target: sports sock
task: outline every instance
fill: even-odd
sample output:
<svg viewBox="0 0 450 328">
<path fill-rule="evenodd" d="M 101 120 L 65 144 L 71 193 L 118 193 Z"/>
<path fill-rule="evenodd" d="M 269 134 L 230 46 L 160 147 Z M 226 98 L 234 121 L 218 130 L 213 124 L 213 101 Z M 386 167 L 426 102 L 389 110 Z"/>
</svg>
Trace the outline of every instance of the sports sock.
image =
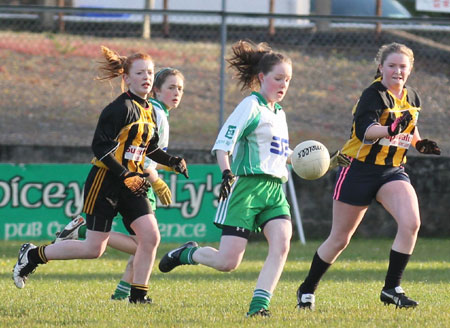
<svg viewBox="0 0 450 328">
<path fill-rule="evenodd" d="M 87 229 L 86 225 L 83 225 L 79 228 L 78 233 L 78 239 L 85 239 L 86 237 L 86 231 Z"/>
<path fill-rule="evenodd" d="M 300 287 L 300 291 L 303 293 L 314 293 L 322 277 L 326 272 L 331 265 L 331 264 L 324 262 L 319 256 L 317 252 L 316 252 L 313 258 L 310 269 L 308 275 L 305 280 Z"/>
<path fill-rule="evenodd" d="M 180 259 L 179 259 L 181 264 L 197 264 L 192 258 L 192 256 L 194 253 L 199 247 L 192 247 L 190 248 L 186 248 L 185 251 L 184 249 L 180 255 Z"/>
<path fill-rule="evenodd" d="M 148 290 L 148 285 L 136 284 L 132 283 L 130 287 L 130 300 L 131 302 L 144 299 L 146 297 Z"/>
<path fill-rule="evenodd" d="M 129 295 L 130 297 L 131 284 L 125 281 L 121 280 L 118 284 L 114 293 L 112 296 L 113 299 L 117 299 L 118 300 L 128 298 Z"/>
<path fill-rule="evenodd" d="M 45 247 L 48 245 L 42 245 L 44 246 L 39 246 L 36 248 L 32 249 L 28 251 L 28 260 L 36 264 L 44 264 L 48 262 L 48 261 L 45 255 Z"/>
<path fill-rule="evenodd" d="M 389 264 L 384 286 L 383 289 L 391 289 L 400 286 L 401 279 L 404 271 L 408 263 L 409 259 L 411 255 L 397 252 L 391 249 L 390 253 Z"/>
<path fill-rule="evenodd" d="M 268 309 L 272 295 L 269 291 L 262 289 L 255 289 L 254 292 L 247 315 L 251 315 L 257 312 L 262 309 Z"/>
</svg>

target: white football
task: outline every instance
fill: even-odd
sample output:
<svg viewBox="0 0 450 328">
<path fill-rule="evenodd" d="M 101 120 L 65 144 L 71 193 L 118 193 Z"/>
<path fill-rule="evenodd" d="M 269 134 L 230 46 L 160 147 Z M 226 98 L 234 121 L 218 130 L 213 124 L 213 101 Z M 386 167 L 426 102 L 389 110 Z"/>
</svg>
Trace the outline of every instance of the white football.
<svg viewBox="0 0 450 328">
<path fill-rule="evenodd" d="M 326 147 L 320 142 L 313 140 L 307 140 L 297 145 L 294 150 L 291 157 L 292 167 L 295 173 L 302 178 L 308 180 L 314 180 L 323 176 L 328 170 L 330 163 L 330 156 Z"/>
</svg>

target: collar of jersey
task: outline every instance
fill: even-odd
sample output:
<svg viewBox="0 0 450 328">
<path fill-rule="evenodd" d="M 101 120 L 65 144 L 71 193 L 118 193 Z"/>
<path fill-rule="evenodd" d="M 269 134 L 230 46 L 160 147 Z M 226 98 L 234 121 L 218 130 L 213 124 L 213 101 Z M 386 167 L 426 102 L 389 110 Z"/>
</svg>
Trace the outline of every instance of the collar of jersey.
<svg viewBox="0 0 450 328">
<path fill-rule="evenodd" d="M 374 85 L 375 83 L 379 83 L 379 86 L 382 91 L 386 91 L 394 100 L 396 104 L 404 104 L 406 101 L 407 93 L 407 89 L 405 86 L 403 90 L 403 95 L 401 99 L 399 99 L 395 96 L 392 93 L 386 86 L 381 83 L 382 79 L 382 77 L 379 77 L 373 81 Z"/>
<path fill-rule="evenodd" d="M 156 103 L 165 113 L 168 118 L 169 116 L 169 112 L 166 107 L 166 105 L 162 102 L 154 98 L 150 98 L 152 102 Z"/>
<path fill-rule="evenodd" d="M 126 93 L 131 99 L 135 101 L 145 109 L 149 107 L 148 101 L 147 100 L 140 97 L 136 95 L 129 90 Z"/>
<path fill-rule="evenodd" d="M 260 105 L 264 105 L 266 107 L 271 110 L 271 109 L 268 105 L 267 101 L 265 99 L 259 92 L 253 91 L 251 94 L 256 96 Z M 278 103 L 275 103 L 274 106 L 274 111 L 276 115 L 277 111 L 282 109 L 282 105 L 281 107 Z"/>
</svg>

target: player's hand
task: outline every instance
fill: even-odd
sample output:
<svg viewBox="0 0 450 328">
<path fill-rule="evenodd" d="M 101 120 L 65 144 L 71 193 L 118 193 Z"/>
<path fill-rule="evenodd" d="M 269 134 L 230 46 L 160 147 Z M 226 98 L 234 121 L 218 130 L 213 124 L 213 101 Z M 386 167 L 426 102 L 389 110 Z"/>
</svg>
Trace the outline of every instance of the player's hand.
<svg viewBox="0 0 450 328">
<path fill-rule="evenodd" d="M 400 116 L 401 117 L 396 118 L 392 124 L 388 126 L 388 133 L 390 136 L 394 136 L 400 133 L 404 130 L 405 130 L 408 125 L 412 119 L 412 115 L 407 111 Z"/>
<path fill-rule="evenodd" d="M 344 167 L 348 167 L 351 163 L 350 159 L 339 151 L 340 150 L 338 150 L 331 155 L 330 156 L 330 161 L 329 170 L 331 170 L 337 167 L 338 166 Z"/>
<path fill-rule="evenodd" d="M 219 202 L 226 199 L 229 195 L 231 190 L 231 186 L 232 186 L 236 179 L 236 176 L 228 169 L 227 169 L 222 172 L 222 181 L 220 189 L 220 192 L 218 200 Z"/>
<path fill-rule="evenodd" d="M 440 155 L 441 151 L 436 142 L 427 139 L 423 139 L 421 140 L 416 142 L 415 146 L 418 151 L 423 154 L 429 154 Z"/>
<path fill-rule="evenodd" d="M 172 202 L 172 195 L 169 187 L 168 186 L 162 179 L 158 178 L 156 181 L 151 184 L 152 187 L 155 192 L 163 205 L 170 205 Z"/>
<path fill-rule="evenodd" d="M 150 186 L 150 182 L 145 178 L 150 175 L 147 173 L 142 173 L 126 171 L 122 176 L 124 185 L 133 192 L 133 194 L 140 196 L 140 195 L 144 195 L 147 193 Z"/>
<path fill-rule="evenodd" d="M 172 157 L 169 162 L 170 166 L 176 173 L 180 173 L 184 175 L 187 179 L 189 178 L 187 165 L 184 159 L 180 157 Z"/>
</svg>

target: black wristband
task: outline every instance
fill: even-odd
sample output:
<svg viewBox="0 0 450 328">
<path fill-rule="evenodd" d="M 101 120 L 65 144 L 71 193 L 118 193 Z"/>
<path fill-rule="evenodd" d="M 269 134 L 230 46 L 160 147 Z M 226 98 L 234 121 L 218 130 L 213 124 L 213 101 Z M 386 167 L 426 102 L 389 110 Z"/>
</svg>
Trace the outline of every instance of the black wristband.
<svg viewBox="0 0 450 328">
<path fill-rule="evenodd" d="M 232 174 L 231 170 L 227 169 L 225 169 L 222 173 L 222 179 L 226 176 L 230 174 Z"/>
<path fill-rule="evenodd" d="M 176 158 L 168 154 L 164 151 L 159 148 L 154 151 L 146 155 L 148 156 L 149 158 L 158 163 L 171 167 L 173 164 L 173 159 Z"/>
<path fill-rule="evenodd" d="M 124 166 L 119 163 L 113 155 L 111 152 L 110 154 L 106 155 L 101 161 L 105 164 L 112 173 L 119 177 L 123 175 L 127 170 Z"/>
</svg>

